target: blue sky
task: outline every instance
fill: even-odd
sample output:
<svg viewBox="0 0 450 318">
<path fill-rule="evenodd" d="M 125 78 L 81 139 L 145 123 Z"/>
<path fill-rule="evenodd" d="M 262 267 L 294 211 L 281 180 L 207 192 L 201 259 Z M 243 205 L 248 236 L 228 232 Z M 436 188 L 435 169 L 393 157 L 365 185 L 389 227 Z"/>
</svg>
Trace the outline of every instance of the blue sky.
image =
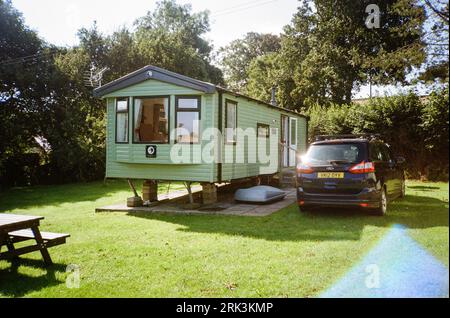
<svg viewBox="0 0 450 318">
<path fill-rule="evenodd" d="M 135 19 L 144 15 L 150 10 L 154 9 L 157 1 L 147 0 L 132 0 L 122 1 L 100 0 L 12 0 L 13 4 L 24 16 L 27 25 L 38 32 L 40 36 L 50 43 L 62 46 L 71 46 L 77 44 L 76 32 L 79 28 L 91 26 L 95 19 L 100 30 L 108 35 L 122 26 L 131 26 Z M 211 30 L 206 36 L 214 45 L 216 49 L 227 44 L 234 39 L 241 37 L 246 33 L 252 31 L 257 32 L 279 34 L 285 25 L 289 24 L 298 4 L 298 0 L 229 0 L 225 1 L 203 0 L 176 0 L 181 4 L 191 4 L 194 11 L 209 10 L 211 14 Z M 387 86 L 389 87 L 374 87 L 373 91 L 374 95 L 392 94 L 399 91 L 400 87 Z M 363 87 L 359 93 L 355 93 L 355 98 L 368 97 L 369 93 L 368 87 Z"/>
</svg>

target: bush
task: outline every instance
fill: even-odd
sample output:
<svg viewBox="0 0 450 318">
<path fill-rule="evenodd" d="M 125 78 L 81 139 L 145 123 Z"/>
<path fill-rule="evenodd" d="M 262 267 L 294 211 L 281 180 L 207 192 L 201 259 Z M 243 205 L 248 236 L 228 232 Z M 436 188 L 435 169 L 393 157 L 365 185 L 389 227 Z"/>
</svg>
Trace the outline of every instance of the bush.
<svg viewBox="0 0 450 318">
<path fill-rule="evenodd" d="M 310 107 L 308 114 L 311 118 L 309 126 L 309 139 L 313 139 L 315 135 L 322 134 L 377 133 L 381 134 L 386 142 L 390 144 L 395 154 L 407 158 L 407 173 L 410 178 L 417 178 L 433 180 L 448 180 L 449 122 L 448 88 L 440 91 L 436 91 L 424 100 L 412 93 L 393 97 L 375 98 L 367 103 L 325 107 L 317 105 Z"/>
<path fill-rule="evenodd" d="M 440 92 L 436 92 L 432 93 L 424 107 L 422 118 L 421 128 L 423 132 L 425 148 L 429 157 L 424 170 L 431 180 L 448 180 L 449 169 L 448 165 L 449 159 L 449 93 L 448 89 Z"/>
</svg>

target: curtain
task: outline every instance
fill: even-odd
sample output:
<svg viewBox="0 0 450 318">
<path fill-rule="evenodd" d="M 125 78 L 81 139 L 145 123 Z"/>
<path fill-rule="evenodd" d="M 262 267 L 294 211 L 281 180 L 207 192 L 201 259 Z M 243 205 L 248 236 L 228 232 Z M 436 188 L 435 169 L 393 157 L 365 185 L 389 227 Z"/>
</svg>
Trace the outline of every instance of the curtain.
<svg viewBox="0 0 450 318">
<path fill-rule="evenodd" d="M 142 99 L 135 99 L 134 102 L 134 117 L 135 121 L 134 130 L 134 141 L 140 141 L 140 136 L 139 131 L 142 120 L 143 107 L 142 106 L 143 102 Z"/>
<path fill-rule="evenodd" d="M 118 113 L 117 116 L 117 141 L 120 142 L 127 142 L 128 140 L 128 114 L 126 113 Z"/>
<path fill-rule="evenodd" d="M 236 105 L 231 103 L 226 105 L 227 116 L 226 127 L 226 141 L 228 142 L 232 142 L 236 141 L 236 137 L 235 139 L 236 133 L 236 114 L 237 108 L 236 110 Z"/>
</svg>

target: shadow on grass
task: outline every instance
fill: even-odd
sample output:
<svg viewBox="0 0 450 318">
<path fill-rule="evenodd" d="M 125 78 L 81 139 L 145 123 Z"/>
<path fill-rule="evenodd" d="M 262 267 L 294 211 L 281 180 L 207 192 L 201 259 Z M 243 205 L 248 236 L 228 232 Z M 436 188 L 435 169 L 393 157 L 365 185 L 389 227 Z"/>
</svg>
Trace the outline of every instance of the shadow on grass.
<svg viewBox="0 0 450 318">
<path fill-rule="evenodd" d="M 48 186 L 38 186 L 18 188 L 13 188 L 0 193 L 0 211 L 7 211 L 13 209 L 25 209 L 29 207 L 57 205 L 68 203 L 74 203 L 86 201 L 94 201 L 100 198 L 110 196 L 119 191 L 126 190 L 127 186 L 125 181 L 108 180 L 107 182 L 82 183 Z"/>
<path fill-rule="evenodd" d="M 44 288 L 61 284 L 66 282 L 56 279 L 56 273 L 61 272 L 65 272 L 66 265 L 62 264 L 54 264 L 48 267 L 43 267 L 43 260 L 36 260 L 19 258 L 20 259 L 9 262 L 10 267 L 0 270 L 0 294 L 7 297 L 22 297 L 31 292 L 38 291 Z M 41 270 L 46 273 L 39 276 L 31 276 L 20 273 L 18 269 L 22 266 L 30 267 Z"/>
<path fill-rule="evenodd" d="M 110 179 L 105 182 L 101 181 L 85 183 L 80 183 L 59 185 L 43 186 L 19 187 L 0 192 L 0 213 L 14 209 L 25 209 L 30 207 L 47 206 L 55 206 L 66 203 L 75 203 L 91 201 L 95 201 L 99 199 L 112 196 L 116 193 L 122 191 L 130 192 L 128 196 L 133 196 L 133 195 L 126 180 L 114 179 Z M 168 183 L 160 183 L 158 188 L 160 193 L 166 193 L 168 188 Z M 184 187 L 177 183 L 171 183 L 170 190 L 184 189 Z M 134 181 L 137 191 L 140 192 L 141 186 L 139 181 Z M 125 195 L 124 200 L 127 200 Z"/>
<path fill-rule="evenodd" d="M 149 220 L 168 222 L 182 226 L 179 230 L 198 233 L 224 234 L 234 236 L 241 236 L 274 241 L 296 241 L 359 240 L 364 226 L 389 227 L 393 224 L 401 224 L 409 228 L 427 228 L 439 226 L 449 226 L 448 202 L 433 198 L 409 195 L 402 199 L 392 202 L 389 206 L 388 215 L 382 217 L 372 216 L 367 211 L 356 209 L 325 209 L 315 210 L 306 214 L 300 213 L 297 206 L 293 205 L 274 214 L 266 217 L 251 217 L 211 215 L 206 216 L 190 215 L 179 215 L 139 213 L 130 213 L 131 216 Z"/>
</svg>

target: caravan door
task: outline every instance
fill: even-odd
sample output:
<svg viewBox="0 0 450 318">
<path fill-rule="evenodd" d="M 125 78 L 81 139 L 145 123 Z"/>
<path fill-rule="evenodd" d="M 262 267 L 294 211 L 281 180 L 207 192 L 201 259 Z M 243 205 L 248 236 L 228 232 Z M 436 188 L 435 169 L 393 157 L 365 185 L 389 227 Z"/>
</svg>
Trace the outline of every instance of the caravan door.
<svg viewBox="0 0 450 318">
<path fill-rule="evenodd" d="M 282 114 L 281 119 L 281 129 L 280 140 L 282 144 L 290 145 L 289 144 L 289 117 Z M 288 167 L 289 165 L 289 152 L 287 147 L 285 147 L 279 146 L 282 147 L 282 167 Z"/>
<path fill-rule="evenodd" d="M 290 117 L 289 120 L 289 143 L 288 143 L 290 147 L 289 152 L 289 166 L 291 167 L 295 166 L 296 162 L 297 148 L 298 139 L 297 141 L 297 127 L 298 123 L 297 122 L 297 118 Z"/>
</svg>

